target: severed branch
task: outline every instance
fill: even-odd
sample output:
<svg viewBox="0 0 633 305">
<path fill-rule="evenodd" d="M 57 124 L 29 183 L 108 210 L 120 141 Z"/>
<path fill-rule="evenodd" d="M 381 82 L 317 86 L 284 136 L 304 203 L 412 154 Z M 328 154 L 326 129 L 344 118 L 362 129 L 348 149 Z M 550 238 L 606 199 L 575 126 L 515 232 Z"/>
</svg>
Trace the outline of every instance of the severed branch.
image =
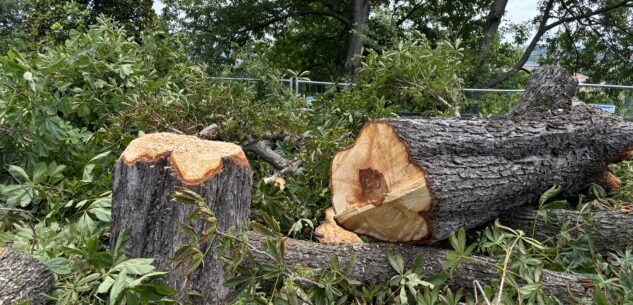
<svg viewBox="0 0 633 305">
<path fill-rule="evenodd" d="M 595 250 L 600 251 L 616 249 L 624 249 L 633 243 L 633 226 L 630 225 L 633 220 L 633 213 L 631 213 L 631 206 L 622 206 L 618 209 L 593 211 L 586 213 L 569 210 L 546 210 L 547 215 L 550 221 L 539 215 L 537 210 L 516 209 L 501 215 L 499 219 L 501 223 L 512 228 L 524 231 L 526 235 L 530 236 L 544 243 L 556 243 L 555 238 L 564 233 L 569 234 L 570 238 L 577 238 L 584 234 L 589 236 Z"/>
<path fill-rule="evenodd" d="M 438 94 L 434 92 L 428 88 L 426 88 L 416 83 L 403 79 L 398 78 L 397 81 L 423 90 L 428 93 L 435 99 L 437 103 L 447 108 L 451 108 L 452 107 L 450 103 L 449 103 L 443 98 Z"/>
<path fill-rule="evenodd" d="M 278 170 L 282 170 L 288 167 L 288 161 L 284 158 L 278 154 L 268 145 L 266 141 L 261 141 L 257 139 L 253 136 L 249 134 L 245 137 L 249 144 L 244 146 L 244 150 L 253 153 L 259 157 L 259 158 L 268 163 Z"/>
<path fill-rule="evenodd" d="M 428 277 L 446 272 L 443 267 L 449 251 L 430 247 L 421 247 L 380 243 L 370 244 L 323 244 L 287 238 L 284 242 L 284 250 L 285 266 L 296 269 L 305 268 L 325 268 L 332 257 L 337 256 L 341 266 L 345 266 L 355 257 L 355 263 L 348 278 L 362 282 L 377 283 L 387 281 L 397 273 L 390 265 L 387 254 L 397 252 L 401 254 L 408 269 L 418 254 L 424 256 L 423 276 Z M 541 288 L 545 294 L 556 297 L 562 302 L 568 304 L 577 298 L 581 298 L 589 293 L 593 286 L 590 280 L 580 275 L 543 270 L 541 277 L 542 284 Z M 499 279 L 499 273 L 502 269 L 498 261 L 485 257 L 471 256 L 459 265 L 453 272 L 448 284 L 452 288 L 470 288 L 475 280 L 487 286 L 494 280 Z M 247 235 L 249 245 L 248 249 L 259 248 L 268 238 L 257 232 L 249 231 Z M 256 264 L 271 263 L 270 257 L 259 252 L 250 251 Z"/>
</svg>

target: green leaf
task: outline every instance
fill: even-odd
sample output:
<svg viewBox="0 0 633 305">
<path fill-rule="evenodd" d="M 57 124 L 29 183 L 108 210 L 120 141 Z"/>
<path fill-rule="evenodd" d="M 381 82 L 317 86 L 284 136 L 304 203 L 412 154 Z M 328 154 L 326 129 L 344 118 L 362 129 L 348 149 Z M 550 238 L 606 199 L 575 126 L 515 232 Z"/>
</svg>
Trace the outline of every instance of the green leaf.
<svg viewBox="0 0 633 305">
<path fill-rule="evenodd" d="M 541 285 L 540 283 L 531 283 L 524 286 L 522 286 L 519 290 L 519 292 L 523 298 L 528 297 L 538 289 Z"/>
<path fill-rule="evenodd" d="M 27 81 L 33 81 L 33 76 L 32 72 L 28 71 L 27 71 L 23 73 L 23 79 Z"/>
<path fill-rule="evenodd" d="M 99 273 L 92 273 L 80 279 L 77 283 L 77 285 L 82 285 L 89 284 L 94 281 L 101 277 L 101 274 Z"/>
<path fill-rule="evenodd" d="M 91 163 L 98 160 L 103 158 L 107 156 L 111 153 L 111 151 L 108 151 L 104 152 L 95 156 L 91 159 L 90 159 L 89 163 Z"/>
<path fill-rule="evenodd" d="M 138 305 L 139 303 L 138 297 L 131 291 L 126 291 L 125 300 L 125 304 L 128 305 Z"/>
<path fill-rule="evenodd" d="M 80 181 L 84 182 L 89 183 L 93 181 L 93 175 L 92 173 L 94 169 L 95 165 L 96 164 L 89 164 L 85 166 L 83 170 L 82 180 Z"/>
<path fill-rule="evenodd" d="M 421 254 L 420 254 L 416 256 L 416 257 L 411 268 L 411 271 L 415 273 L 415 274 L 422 275 L 424 270 L 423 271 L 424 263 L 424 256 Z"/>
<path fill-rule="evenodd" d="M 400 303 L 401 304 L 408 304 L 408 299 L 405 288 L 403 287 L 401 287 L 399 295 Z"/>
<path fill-rule="evenodd" d="M 154 277 L 160 277 L 165 275 L 169 273 L 165 272 L 150 272 L 132 281 L 128 284 L 128 287 L 132 288 L 142 284 L 146 281 Z"/>
<path fill-rule="evenodd" d="M 46 264 L 49 269 L 53 272 L 57 274 L 63 275 L 70 274 L 72 270 L 70 268 L 67 259 L 62 257 L 57 257 L 46 261 Z"/>
<path fill-rule="evenodd" d="M 43 181 L 47 176 L 46 174 L 48 173 L 48 168 L 47 164 L 43 162 L 36 163 L 33 169 L 33 173 L 32 178 L 34 183 L 39 183 Z"/>
<path fill-rule="evenodd" d="M 151 272 L 155 270 L 155 267 L 151 265 L 153 263 L 153 259 L 147 258 L 132 258 L 134 259 L 129 259 L 118 264 L 111 270 L 115 272 L 120 272 L 124 271 L 128 274 L 143 275 Z"/>
<path fill-rule="evenodd" d="M 399 252 L 393 253 L 389 250 L 387 253 L 388 260 L 390 264 L 398 274 L 403 274 L 404 272 L 404 262 L 402 257 L 400 253 Z"/>
<path fill-rule="evenodd" d="M 25 190 L 26 186 L 18 185 L 10 185 L 2 187 L 2 194 L 6 199 L 6 203 L 12 206 L 16 206 L 25 207 L 31 203 L 31 197 L 29 191 Z"/>
<path fill-rule="evenodd" d="M 112 287 L 110 291 L 109 302 L 110 305 L 114 305 L 121 294 L 125 288 L 125 286 L 127 279 L 127 275 L 125 269 L 122 272 L 117 275 L 112 285 Z"/>
<path fill-rule="evenodd" d="M 114 282 L 114 280 L 111 276 L 107 275 L 97 289 L 97 293 L 99 294 L 102 293 L 106 293 L 110 288 Z"/>
<path fill-rule="evenodd" d="M 449 239 L 450 243 L 456 253 L 460 254 L 464 254 L 466 249 L 466 239 L 465 232 L 464 228 L 462 228 L 456 233 L 458 234 L 452 234 Z"/>
<path fill-rule="evenodd" d="M 595 289 L 594 292 L 593 300 L 592 304 L 595 305 L 607 305 L 612 304 L 607 301 L 607 300 L 601 289 Z"/>
<path fill-rule="evenodd" d="M 29 177 L 24 169 L 20 167 L 15 165 L 11 165 L 9 168 L 9 172 L 14 176 L 25 181 L 30 182 L 30 181 Z"/>
<path fill-rule="evenodd" d="M 562 189 L 559 185 L 555 185 L 543 193 L 540 197 L 539 202 L 539 206 L 542 207 L 549 199 L 554 197 L 560 193 Z"/>
<path fill-rule="evenodd" d="M 356 264 L 357 257 L 354 253 L 348 262 L 346 268 L 346 275 L 350 275 L 352 273 L 354 265 Z"/>
<path fill-rule="evenodd" d="M 224 282 L 224 286 L 229 288 L 234 287 L 240 284 L 248 281 L 252 279 L 252 277 L 250 276 L 240 276 L 232 278 L 231 278 L 227 280 Z"/>
</svg>

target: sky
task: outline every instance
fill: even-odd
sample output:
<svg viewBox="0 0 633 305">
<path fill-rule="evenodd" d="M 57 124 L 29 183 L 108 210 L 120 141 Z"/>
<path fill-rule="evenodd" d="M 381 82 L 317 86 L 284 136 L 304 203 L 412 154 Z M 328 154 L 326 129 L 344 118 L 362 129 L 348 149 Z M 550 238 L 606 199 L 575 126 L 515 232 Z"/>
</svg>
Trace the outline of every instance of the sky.
<svg viewBox="0 0 633 305">
<path fill-rule="evenodd" d="M 506 10 L 506 14 L 505 19 L 515 22 L 521 22 L 529 20 L 536 16 L 538 12 L 537 7 L 538 0 L 510 0 L 507 5 Z"/>
</svg>

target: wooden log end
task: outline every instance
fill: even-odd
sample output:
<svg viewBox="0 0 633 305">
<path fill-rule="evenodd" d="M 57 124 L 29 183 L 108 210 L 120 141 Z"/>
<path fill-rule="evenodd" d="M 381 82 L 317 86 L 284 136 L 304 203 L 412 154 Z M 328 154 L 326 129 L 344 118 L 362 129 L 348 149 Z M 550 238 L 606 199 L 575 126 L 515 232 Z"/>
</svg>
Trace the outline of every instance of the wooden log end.
<svg viewBox="0 0 633 305">
<path fill-rule="evenodd" d="M 433 204 L 431 192 L 427 185 L 424 170 L 416 163 L 409 158 L 409 153 L 406 145 L 398 136 L 392 126 L 384 122 L 376 121 L 365 125 L 353 146 L 340 151 L 334 156 L 331 166 L 331 187 L 333 208 L 336 213 L 334 218 L 339 225 L 348 230 L 384 241 L 402 243 L 419 243 L 431 239 L 433 230 L 428 221 Z"/>
<path fill-rule="evenodd" d="M 317 240 L 321 243 L 326 244 L 351 244 L 364 243 L 357 235 L 352 232 L 348 231 L 341 227 L 335 222 L 334 217 L 335 214 L 332 208 L 328 208 L 325 212 L 325 221 L 314 230 L 314 235 Z"/>
<path fill-rule="evenodd" d="M 160 159 L 169 158 L 172 166 L 176 169 L 179 178 L 183 183 L 192 185 L 199 184 L 222 171 L 223 159 L 230 159 L 233 163 L 245 167 L 250 165 L 240 146 L 231 143 L 223 142 L 202 140 L 194 136 L 180 135 L 168 133 L 147 134 L 132 141 L 121 155 L 121 159 L 128 165 L 138 162 L 154 162 Z"/>
</svg>

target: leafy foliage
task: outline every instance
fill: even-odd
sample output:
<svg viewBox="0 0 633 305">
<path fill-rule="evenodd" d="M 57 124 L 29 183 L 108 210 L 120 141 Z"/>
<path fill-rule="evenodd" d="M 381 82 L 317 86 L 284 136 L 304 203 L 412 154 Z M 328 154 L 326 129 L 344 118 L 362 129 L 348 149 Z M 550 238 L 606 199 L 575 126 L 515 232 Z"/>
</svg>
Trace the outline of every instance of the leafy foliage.
<svg viewBox="0 0 633 305">
<path fill-rule="evenodd" d="M 189 273 L 199 267 L 209 248 L 199 247 L 216 237 L 221 241 L 217 246 L 233 276 L 224 285 L 236 288 L 234 298 L 237 303 L 286 304 L 368 304 L 481 304 L 481 298 L 507 304 L 549 304 L 557 301 L 542 293 L 540 278 L 543 268 L 592 273 L 596 286 L 594 303 L 631 303 L 631 249 L 602 256 L 592 250 L 586 236 L 571 238 L 568 230 L 553 238 L 555 243 L 539 244 L 526 233 L 496 224 L 473 238 L 461 230 L 448 240 L 453 249 L 446 258 L 446 274 L 423 278 L 424 257 L 419 257 L 409 269 L 398 252 L 389 254 L 389 261 L 397 275 L 385 283 L 371 285 L 348 279 L 354 262 L 344 266 L 334 257 L 325 268 L 296 270 L 284 265 L 284 234 L 308 240 L 324 209 L 330 206 L 329 181 L 330 161 L 336 150 L 349 145 L 364 123 L 371 119 L 411 112 L 448 117 L 461 107 L 476 107 L 462 101 L 463 74 L 475 73 L 473 53 L 458 42 L 448 43 L 439 29 L 456 17 L 470 20 L 467 26 L 477 26 L 479 20 L 470 15 L 467 2 L 440 3 L 447 6 L 463 8 L 465 16 L 422 15 L 423 9 L 413 17 L 396 13 L 395 17 L 434 19 L 433 29 L 422 29 L 427 35 L 400 32 L 381 5 L 369 24 L 376 32 L 368 32 L 366 39 L 376 45 L 357 58 L 362 65 L 353 86 L 344 90 L 331 88 L 310 102 L 292 92 L 280 81 L 283 76 L 305 77 L 308 73 L 280 70 L 278 63 L 290 62 L 301 53 L 319 51 L 306 46 L 284 60 L 278 59 L 288 45 L 305 40 L 306 33 L 316 28 L 319 35 L 331 35 L 331 28 L 319 18 L 296 19 L 282 27 L 285 41 L 250 45 L 255 51 L 269 50 L 272 57 L 245 50 L 242 64 L 225 69 L 225 75 L 247 73 L 263 81 L 246 83 L 210 79 L 205 66 L 194 64 L 184 51 L 192 42 L 180 36 L 157 31 L 142 34 L 136 29 L 131 33 L 108 20 L 97 18 L 96 24 L 86 29 L 94 16 L 79 2 L 66 2 L 41 20 L 43 25 L 59 14 L 67 14 L 45 35 L 51 35 L 49 45 L 38 45 L 38 53 L 13 48 L 0 57 L 0 243 L 33 254 L 54 272 L 58 283 L 52 299 L 61 304 L 129 304 L 172 303 L 173 289 L 151 281 L 162 276 L 147 258 L 129 258 L 120 251 L 121 244 L 110 245 L 108 227 L 111 220 L 110 173 L 114 162 L 129 141 L 146 132 L 176 129 L 190 135 L 215 122 L 220 128 L 216 139 L 244 145 L 246 135 L 270 139 L 276 151 L 291 162 L 284 189 L 263 180 L 275 172 L 268 164 L 249 154 L 255 173 L 252 210 L 253 227 L 271 237 L 260 251 L 271 258 L 270 263 L 244 268 L 242 262 L 249 260 L 245 237 L 217 231 L 213 214 L 197 195 L 181 189 L 176 198 L 198 207 L 188 220 L 206 222 L 205 232 L 197 232 L 185 223 L 182 228 L 193 240 L 181 247 L 174 258 Z M 576 205 L 562 200 L 555 188 L 542 195 L 539 216 L 547 219 L 550 208 L 570 208 L 586 213 L 592 209 L 621 207 L 632 201 L 630 178 L 618 193 L 608 194 L 598 186 L 592 186 Z M 444 286 L 454 266 L 473 259 L 473 253 L 491 255 L 502 262 L 490 266 L 498 270 L 499 280 L 470 292 L 452 291 Z M 478 112 L 499 114 L 506 109 L 501 100 L 485 98 L 488 104 L 478 104 Z M 622 179 L 631 177 L 631 163 L 624 163 L 614 170 Z M 294 67 L 299 72 L 323 59 L 313 58 Z M 328 9 L 324 2 L 313 1 L 309 8 Z M 347 9 L 344 3 L 330 3 L 336 8 Z M 331 53 L 340 54 L 340 50 L 328 44 Z M 405 1 L 402 7 L 412 9 L 413 2 Z M 335 69 L 336 64 L 328 63 L 326 70 Z M 387 33 L 382 41 L 378 32 Z M 472 36 L 464 43 L 473 44 Z M 511 49 L 508 58 L 517 54 Z"/>
<path fill-rule="evenodd" d="M 86 30 L 91 25 L 97 22 L 98 17 L 102 16 L 110 18 L 138 37 L 145 31 L 156 27 L 156 14 L 152 7 L 154 1 L 148 0 L 133 1 L 127 0 L 101 1 L 87 0 L 75 0 L 71 1 L 55 0 L 31 0 L 31 9 L 28 17 L 31 28 L 31 34 L 37 39 L 45 39 L 55 42 L 62 42 L 67 39 L 71 30 L 77 29 Z"/>
</svg>

